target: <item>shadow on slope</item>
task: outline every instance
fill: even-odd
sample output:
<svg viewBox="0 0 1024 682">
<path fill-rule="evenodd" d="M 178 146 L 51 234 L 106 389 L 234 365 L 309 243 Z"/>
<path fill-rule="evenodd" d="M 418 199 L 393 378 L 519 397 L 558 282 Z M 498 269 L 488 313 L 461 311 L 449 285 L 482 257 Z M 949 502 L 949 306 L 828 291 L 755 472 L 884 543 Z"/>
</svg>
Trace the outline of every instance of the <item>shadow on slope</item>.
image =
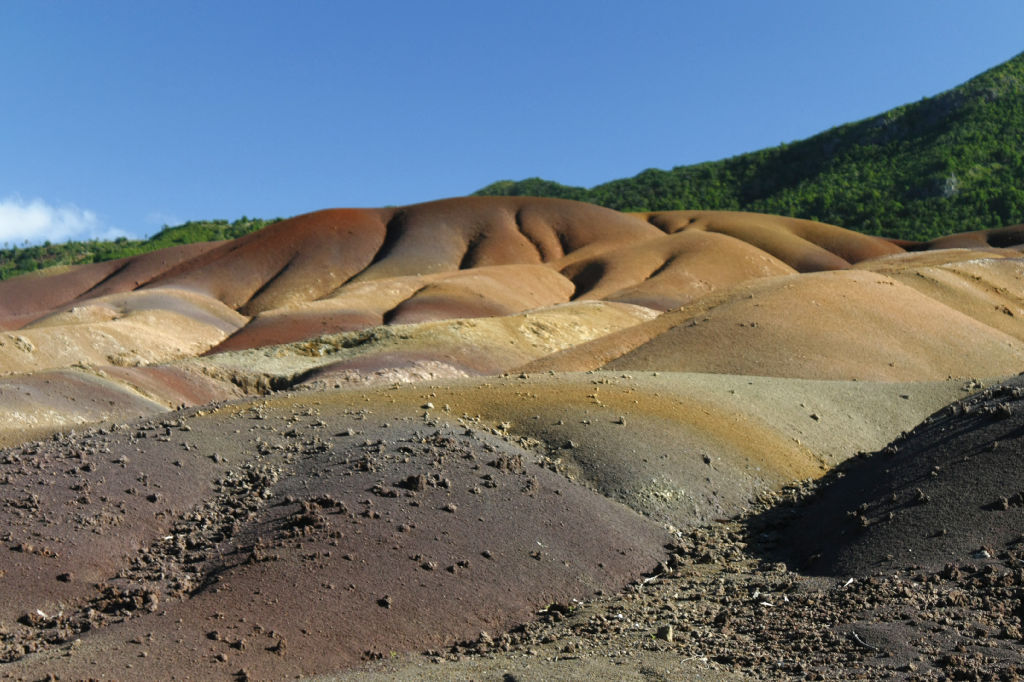
<svg viewBox="0 0 1024 682">
<path fill-rule="evenodd" d="M 767 525 L 780 524 L 779 557 L 806 572 L 835 576 L 865 575 L 894 568 L 922 567 L 928 569 L 989 559 L 1024 541 L 1024 470 L 1019 459 L 1024 448 L 1024 378 L 1018 377 L 949 405 L 879 452 L 851 459 L 825 476 L 817 493 L 797 508 L 781 508 L 767 513 Z"/>
</svg>

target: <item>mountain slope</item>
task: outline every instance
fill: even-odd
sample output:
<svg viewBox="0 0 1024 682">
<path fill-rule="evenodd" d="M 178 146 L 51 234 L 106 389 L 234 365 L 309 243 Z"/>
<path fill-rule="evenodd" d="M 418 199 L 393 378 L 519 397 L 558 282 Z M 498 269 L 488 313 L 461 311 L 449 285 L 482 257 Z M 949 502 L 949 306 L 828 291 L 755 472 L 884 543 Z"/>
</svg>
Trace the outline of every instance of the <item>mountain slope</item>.
<svg viewBox="0 0 1024 682">
<path fill-rule="evenodd" d="M 926 240 L 948 233 L 1024 223 L 1024 87 L 1024 53 L 949 91 L 892 110 L 872 118 L 836 127 L 807 139 L 718 161 L 664 170 L 648 169 L 633 177 L 611 181 L 589 189 L 566 186 L 539 178 L 495 183 L 476 192 L 481 195 L 529 195 L 576 199 L 626 211 L 697 209 L 744 210 L 808 218 L 891 238 Z"/>
</svg>

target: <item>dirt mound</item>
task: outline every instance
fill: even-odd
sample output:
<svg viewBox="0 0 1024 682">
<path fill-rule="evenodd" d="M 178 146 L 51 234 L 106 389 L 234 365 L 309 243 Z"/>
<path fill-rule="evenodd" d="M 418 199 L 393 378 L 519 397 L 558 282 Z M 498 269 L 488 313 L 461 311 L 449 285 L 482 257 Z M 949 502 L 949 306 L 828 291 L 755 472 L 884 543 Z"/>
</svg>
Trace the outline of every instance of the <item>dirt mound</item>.
<svg viewBox="0 0 1024 682">
<path fill-rule="evenodd" d="M 857 266 L 884 275 L 911 287 L 932 299 L 1018 339 L 1024 339 L 1024 326 L 1020 323 L 1024 315 L 1024 264 L 1015 250 L 1012 256 L 962 249 L 917 252 L 865 262 Z"/>
<path fill-rule="evenodd" d="M 62 306 L 27 325 L 22 329 L 38 329 L 117 320 L 133 314 L 160 311 L 177 314 L 226 333 L 234 332 L 245 321 L 245 317 L 216 300 L 189 290 L 159 287 L 90 297 L 77 304 Z"/>
<path fill-rule="evenodd" d="M 798 511 L 798 516 L 787 529 L 785 543 L 793 548 L 792 561 L 810 571 L 833 575 L 863 575 L 897 567 L 940 567 L 947 563 L 983 563 L 1021 542 L 1024 525 L 1024 470 L 1019 464 L 1024 445 L 1024 379 L 1018 378 L 985 390 L 941 410 L 905 436 L 877 453 L 852 460 L 829 476 L 816 498 Z"/>
<path fill-rule="evenodd" d="M 567 263 L 558 269 L 576 285 L 575 297 L 581 299 L 611 300 L 642 305 L 660 310 L 677 308 L 709 293 L 747 280 L 794 273 L 792 268 L 757 248 L 730 236 L 694 230 L 687 230 L 678 233 L 649 239 L 633 246 L 604 249 L 594 255 L 583 255 L 584 249 L 566 258 Z"/>
<path fill-rule="evenodd" d="M 344 372 L 355 367 L 366 372 L 404 366 L 413 361 L 434 361 L 461 368 L 472 374 L 499 373 L 526 362 L 572 346 L 582 340 L 595 338 L 650 319 L 656 314 L 649 309 L 624 304 L 587 301 L 544 308 L 507 316 L 433 321 L 407 325 L 391 325 L 341 334 L 324 335 L 300 342 L 213 355 L 197 360 L 194 365 L 243 374 L 258 372 L 274 375 L 290 381 L 316 381 L 334 369 Z"/>
<path fill-rule="evenodd" d="M 830 382 L 715 375 L 594 372 L 585 374 L 430 379 L 422 384 L 396 386 L 395 375 L 386 375 L 376 386 L 332 393 L 355 408 L 361 404 L 382 405 L 405 414 L 420 414 L 422 405 L 433 404 L 429 412 L 449 418 L 457 414 L 474 428 L 518 442 L 533 443 L 558 472 L 640 512 L 649 518 L 681 527 L 737 513 L 762 492 L 794 480 L 820 476 L 825 469 L 861 450 L 879 448 L 939 407 L 964 394 L 962 382 L 922 384 Z"/>
<path fill-rule="evenodd" d="M 903 249 L 889 241 L 820 222 L 758 213 L 721 211 L 667 211 L 642 214 L 650 223 L 669 233 L 694 230 L 713 232 L 730 236 L 748 243 L 781 260 L 799 272 L 844 269 L 854 263 L 899 252 Z"/>
<path fill-rule="evenodd" d="M 501 315 L 582 298 L 636 303 L 661 311 L 694 301 L 710 292 L 755 279 L 788 273 L 847 268 L 853 263 L 903 250 L 890 242 L 819 223 L 765 215 L 722 212 L 675 212 L 628 214 L 574 201 L 520 197 L 473 197 L 384 209 L 331 209 L 298 216 L 229 242 L 182 246 L 119 261 L 62 269 L 0 283 L 0 329 L 14 330 L 48 315 L 63 319 L 71 304 L 79 308 L 112 295 L 157 288 L 186 290 L 218 301 L 244 319 L 231 321 L 229 333 L 255 318 L 220 349 L 237 350 L 382 324 Z"/>
<path fill-rule="evenodd" d="M 169 285 L 202 291 L 247 316 L 296 302 L 315 299 L 326 295 L 369 265 L 384 241 L 387 210 L 353 209 L 330 209 L 307 214 L 272 224 L 259 231 L 228 242 L 196 259 L 183 263 L 152 281 L 152 285 Z"/>
<path fill-rule="evenodd" d="M 243 393 L 236 385 L 223 381 L 187 366 L 167 365 L 155 365 L 143 367 L 107 367 L 93 370 L 100 376 L 124 386 L 155 401 L 162 403 L 172 409 L 180 407 L 193 407 L 242 397 Z"/>
<path fill-rule="evenodd" d="M 193 368 L 163 365 L 147 367 L 79 367 L 0 377 L 0 403 L 4 408 L 0 413 L 0 446 L 13 445 L 62 431 L 66 432 L 92 424 L 130 421 L 143 417 L 157 415 L 182 406 L 194 406 L 241 397 L 243 393 L 238 386 L 228 381 L 217 379 Z"/>
<path fill-rule="evenodd" d="M 483 267 L 443 274 L 403 278 L 382 282 L 375 281 L 351 285 L 325 299 L 286 307 L 259 314 L 243 328 L 209 352 L 239 350 L 308 339 L 315 336 L 388 324 L 396 325 L 437 320 L 504 316 L 569 301 L 573 291 L 572 284 L 552 269 L 537 265 L 503 265 Z"/>
<path fill-rule="evenodd" d="M 4 407 L 0 414 L 0 445 L 13 445 L 57 431 L 80 428 L 84 425 L 109 420 L 135 419 L 160 413 L 168 410 L 168 405 L 148 398 L 122 384 L 109 381 L 83 369 L 62 369 L 23 375 L 9 375 L 0 377 L 0 404 Z"/>
<path fill-rule="evenodd" d="M 213 242 L 177 246 L 126 259 L 59 269 L 55 272 L 44 270 L 8 280 L 0 281 L 0 330 L 16 329 L 60 307 L 76 301 L 134 290 L 180 263 L 188 262 L 217 247 L 219 243 Z"/>
<path fill-rule="evenodd" d="M 615 370 L 665 370 L 831 379 L 886 380 L 940 380 L 948 377 L 1005 376 L 1024 364 L 1024 346 L 1020 341 L 887 277 L 856 271 L 842 271 L 776 278 L 739 286 L 648 322 L 525 366 L 528 371 L 551 369 L 577 370 L 603 367 Z"/>
<path fill-rule="evenodd" d="M 285 220 L 222 246 L 157 278 L 153 282 L 203 290 L 248 316 L 298 302 L 324 298 L 346 283 L 445 272 L 491 265 L 539 264 L 592 242 L 623 243 L 659 233 L 656 229 L 630 216 L 591 205 L 568 201 L 512 197 L 451 199 L 395 209 L 330 209 Z"/>
<path fill-rule="evenodd" d="M 242 324 L 245 318 L 216 300 L 190 291 L 161 288 L 115 294 L 89 299 L 80 305 L 64 306 L 15 331 L 0 333 L 0 371 L 21 373 L 85 363 L 99 365 L 139 365 L 198 355 L 218 343 Z"/>
<path fill-rule="evenodd" d="M 979 248 L 994 249 L 1006 249 L 1019 252 L 1024 248 L 1024 225 L 1012 225 L 1007 227 L 973 231 L 955 234 L 935 239 L 920 245 L 910 245 L 915 249 L 943 249 L 960 248 L 975 249 Z"/>
<path fill-rule="evenodd" d="M 388 238 L 376 262 L 359 276 L 358 280 L 379 279 L 416 273 L 441 272 L 483 266 L 518 263 L 529 264 L 550 262 L 591 244 L 624 245 L 659 235 L 659 231 L 636 217 L 593 205 L 563 200 L 522 197 L 469 197 L 420 204 L 396 210 L 389 221 Z"/>
<path fill-rule="evenodd" d="M 737 520 L 716 523 L 679 534 L 657 572 L 630 585 L 623 593 L 580 604 L 568 614 L 547 614 L 510 632 L 509 651 L 496 651 L 483 640 L 463 642 L 429 656 L 403 656 L 367 663 L 358 670 L 314 678 L 320 680 L 432 680 L 474 679 L 715 680 L 889 680 L 896 679 L 1013 680 L 1024 676 L 1024 645 L 1021 640 L 1024 613 L 1019 598 L 1024 585 L 1024 548 L 1017 546 L 1002 554 L 999 560 L 938 569 L 889 569 L 883 574 L 857 578 L 823 578 L 803 575 L 778 562 L 764 563 L 763 551 L 778 535 L 770 528 L 760 527 L 761 518 L 752 512 Z M 758 510 L 800 493 L 791 488 L 779 496 L 767 496 Z"/>
<path fill-rule="evenodd" d="M 2 646 L 7 672 L 18 676 L 43 669 L 71 677 L 104 675 L 163 676 L 169 670 L 198 677 L 221 677 L 242 668 L 258 679 L 350 666 L 368 658 L 501 632 L 544 608 L 570 608 L 571 600 L 618 588 L 656 562 L 669 535 L 657 524 L 553 472 L 534 452 L 474 427 L 401 410 L 368 410 L 321 393 L 314 403 L 296 396 L 205 413 L 185 413 L 171 419 L 29 445 L 6 453 L 0 465 L 9 500 L 0 510 L 7 536 L 0 555 L 6 598 L 0 606 L 0 619 L 6 628 Z"/>
<path fill-rule="evenodd" d="M 385 322 L 392 324 L 405 324 L 440 319 L 495 317 L 567 302 L 575 291 L 571 283 L 559 274 L 546 267 L 523 265 L 506 265 L 474 268 L 428 284 L 384 315 Z"/>
</svg>

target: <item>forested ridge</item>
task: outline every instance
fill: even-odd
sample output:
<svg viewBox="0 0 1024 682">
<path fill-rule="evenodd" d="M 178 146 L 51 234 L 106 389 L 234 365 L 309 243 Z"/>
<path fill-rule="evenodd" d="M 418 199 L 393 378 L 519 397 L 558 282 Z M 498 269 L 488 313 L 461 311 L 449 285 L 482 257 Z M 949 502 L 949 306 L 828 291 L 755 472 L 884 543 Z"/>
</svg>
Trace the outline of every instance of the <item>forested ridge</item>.
<svg viewBox="0 0 1024 682">
<path fill-rule="evenodd" d="M 567 186 L 539 178 L 497 182 L 476 192 L 480 195 L 529 195 L 577 199 L 624 211 L 696 209 L 744 210 L 815 219 L 867 233 L 896 238 L 924 240 L 950 233 L 1024 223 L 1024 58 L 1022 54 L 949 91 L 863 120 L 833 128 L 807 139 L 721 160 L 665 170 L 648 169 L 633 177 L 615 180 L 589 188 Z"/>
</svg>

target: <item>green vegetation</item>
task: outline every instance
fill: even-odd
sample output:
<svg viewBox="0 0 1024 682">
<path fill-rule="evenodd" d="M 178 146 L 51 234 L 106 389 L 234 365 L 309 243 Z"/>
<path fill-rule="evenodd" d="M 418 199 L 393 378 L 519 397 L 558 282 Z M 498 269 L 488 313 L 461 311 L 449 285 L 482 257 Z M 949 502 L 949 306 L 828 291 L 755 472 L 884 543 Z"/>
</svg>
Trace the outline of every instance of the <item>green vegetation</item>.
<svg viewBox="0 0 1024 682">
<path fill-rule="evenodd" d="M 537 178 L 498 182 L 478 191 L 477 195 L 526 195 L 577 199 L 625 211 L 696 209 L 745 210 L 815 219 L 872 234 L 905 239 L 925 240 L 949 233 L 1024 223 L 1024 58 L 1022 54 L 952 90 L 869 119 L 833 128 L 812 138 L 719 161 L 664 170 L 649 169 L 632 178 L 616 180 L 589 189 L 567 186 Z"/>
<path fill-rule="evenodd" d="M 84 264 L 119 259 L 178 245 L 219 240 L 233 239 L 258 230 L 280 218 L 270 221 L 244 217 L 230 223 L 225 220 L 201 221 L 191 221 L 175 227 L 166 227 L 151 238 L 144 240 L 130 240 L 124 237 L 111 241 L 73 241 L 55 245 L 47 242 L 42 245 L 0 248 L 0 280 L 51 266 Z"/>
</svg>

